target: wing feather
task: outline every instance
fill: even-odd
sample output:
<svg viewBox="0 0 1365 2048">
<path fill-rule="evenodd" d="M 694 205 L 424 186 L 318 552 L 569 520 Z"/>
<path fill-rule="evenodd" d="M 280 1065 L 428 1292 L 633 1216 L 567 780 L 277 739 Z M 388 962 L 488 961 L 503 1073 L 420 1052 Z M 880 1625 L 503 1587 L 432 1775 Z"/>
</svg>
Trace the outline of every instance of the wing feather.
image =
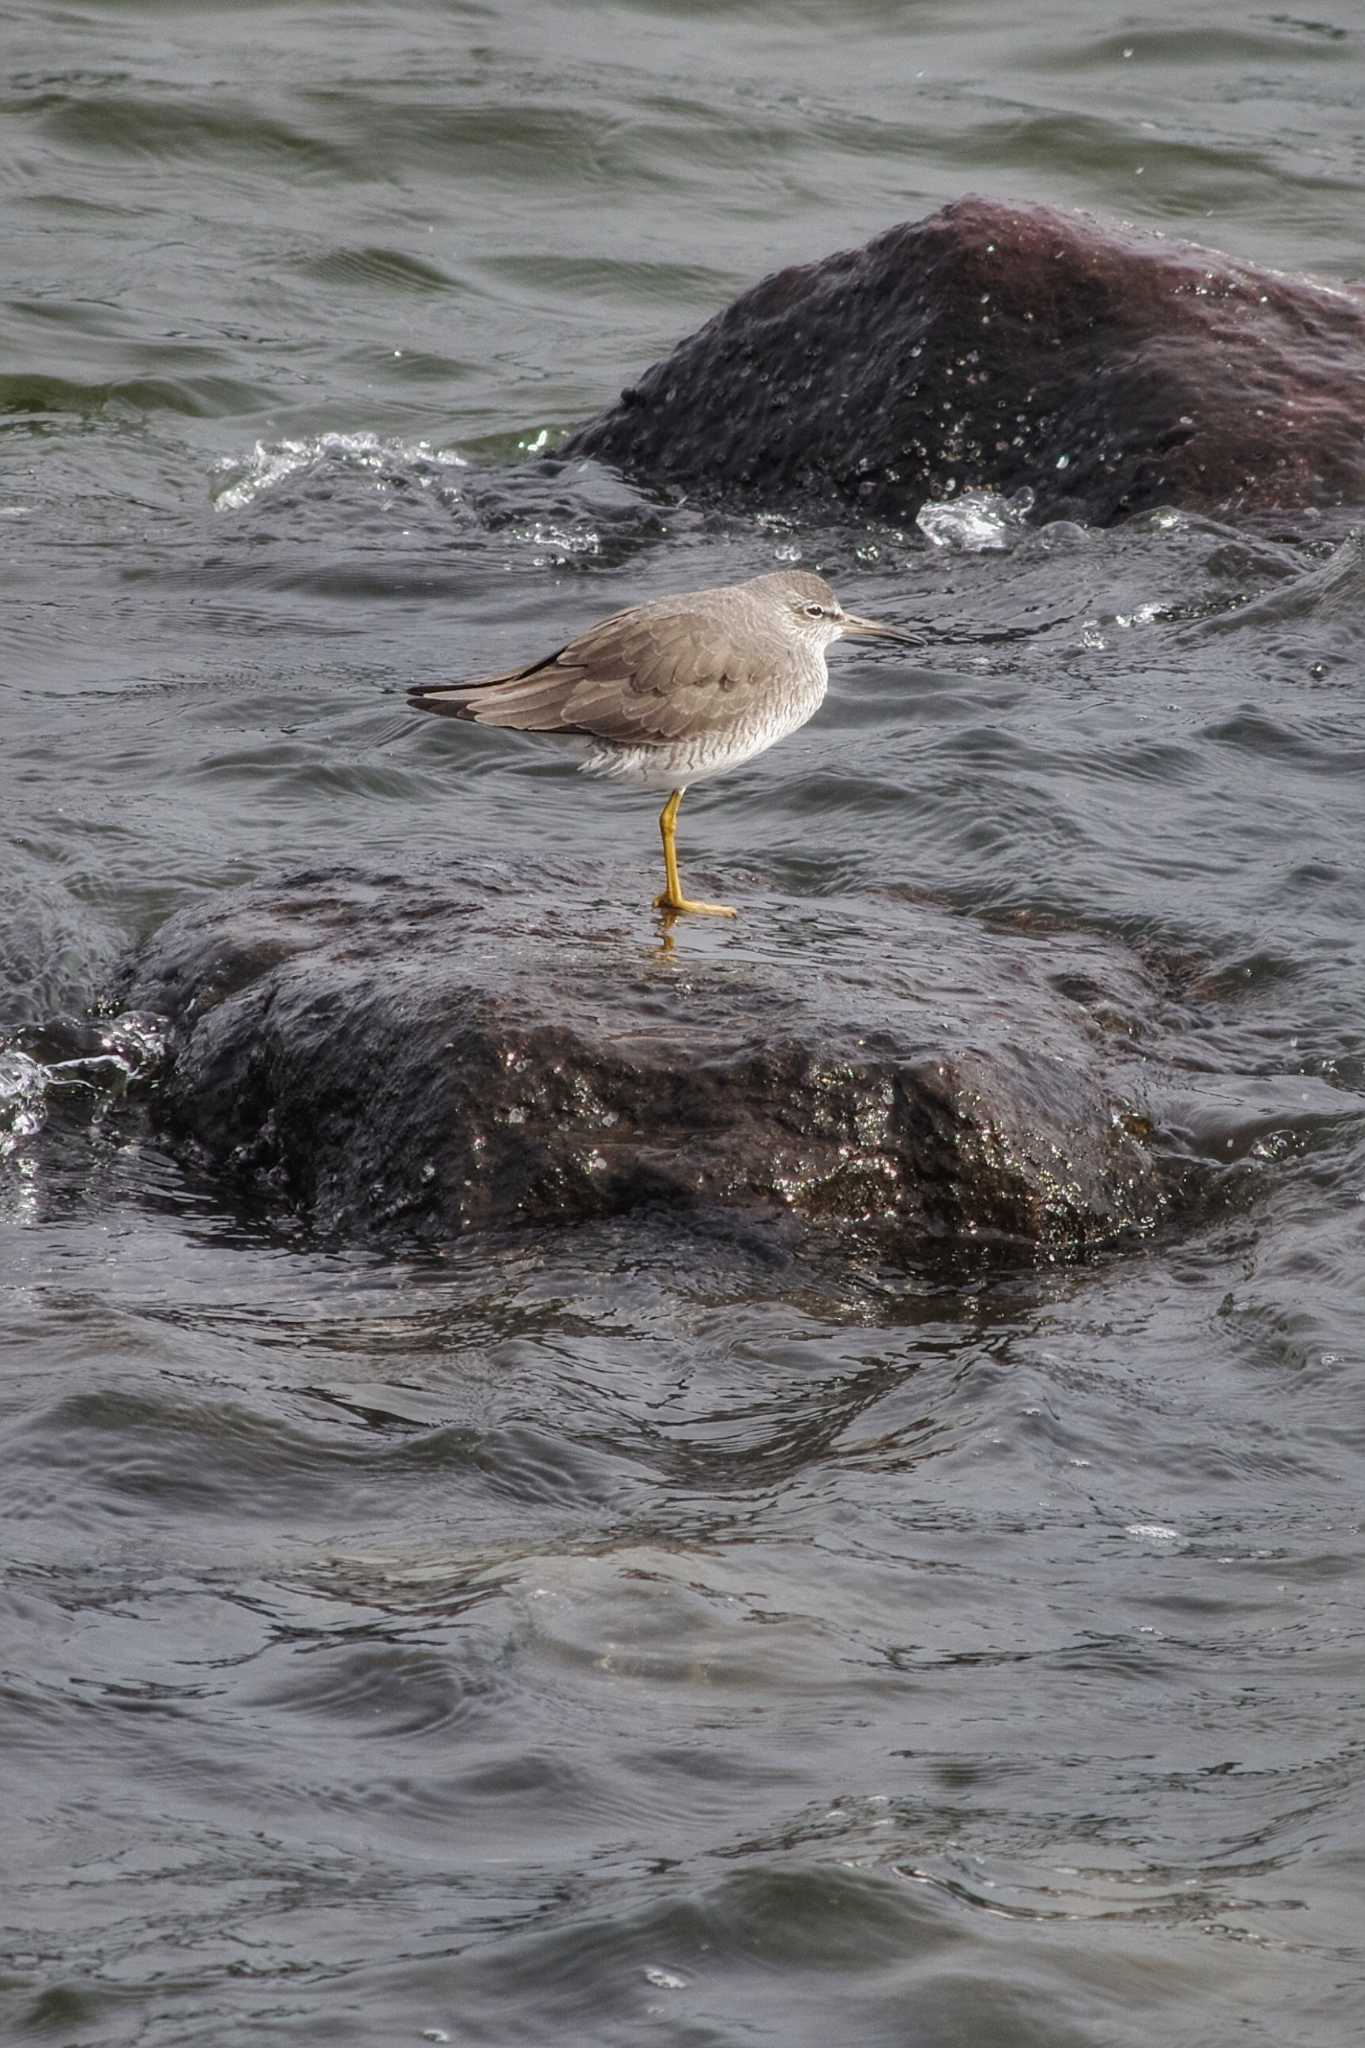
<svg viewBox="0 0 1365 2048">
<path fill-rule="evenodd" d="M 419 708 L 491 725 L 531 731 L 575 733 L 625 745 L 660 745 L 684 736 L 720 735 L 750 721 L 771 677 L 772 653 L 745 618 L 718 619 L 713 609 L 697 607 L 697 595 L 643 606 L 602 621 L 541 662 L 475 682 L 417 686 L 408 695 Z"/>
</svg>

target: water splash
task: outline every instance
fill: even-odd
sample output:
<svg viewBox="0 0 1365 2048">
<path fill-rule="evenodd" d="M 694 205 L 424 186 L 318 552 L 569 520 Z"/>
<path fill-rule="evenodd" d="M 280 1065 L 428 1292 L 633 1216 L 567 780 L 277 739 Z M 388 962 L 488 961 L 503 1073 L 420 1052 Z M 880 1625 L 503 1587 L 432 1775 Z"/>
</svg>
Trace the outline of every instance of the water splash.
<svg viewBox="0 0 1365 2048">
<path fill-rule="evenodd" d="M 511 538 L 528 544 L 539 550 L 530 557 L 535 567 L 562 567 L 578 556 L 599 556 L 602 551 L 602 538 L 596 528 L 581 520 L 569 526 L 546 520 L 535 520 L 525 527 L 511 528 Z"/>
<path fill-rule="evenodd" d="M 934 547 L 966 554 L 1011 548 L 1023 532 L 1036 498 L 1032 489 L 1026 485 L 1009 497 L 983 490 L 968 491 L 951 500 L 926 502 L 917 511 L 915 524 Z"/>
<path fill-rule="evenodd" d="M 59 1019 L 45 1025 L 26 1027 L 0 1049 L 0 1160 L 13 1154 L 23 1140 L 37 1134 L 45 1123 L 53 1100 L 60 1097 L 81 1099 L 94 1115 L 159 1069 L 166 1053 L 163 1021 L 145 1012 L 126 1012 L 106 1021 Z"/>
<path fill-rule="evenodd" d="M 431 485 L 448 482 L 449 471 L 468 468 L 467 459 L 455 449 L 439 449 L 424 441 L 387 440 L 369 431 L 350 433 L 331 432 L 272 443 L 257 442 L 248 457 L 225 457 L 215 465 L 211 496 L 217 510 L 240 510 L 294 476 L 330 465 L 372 473 L 380 480 L 400 476 L 405 484 Z"/>
<path fill-rule="evenodd" d="M 37 1133 L 45 1118 L 45 1097 L 47 1074 L 41 1063 L 16 1050 L 0 1051 L 0 1160 L 10 1156 L 22 1139 Z"/>
</svg>

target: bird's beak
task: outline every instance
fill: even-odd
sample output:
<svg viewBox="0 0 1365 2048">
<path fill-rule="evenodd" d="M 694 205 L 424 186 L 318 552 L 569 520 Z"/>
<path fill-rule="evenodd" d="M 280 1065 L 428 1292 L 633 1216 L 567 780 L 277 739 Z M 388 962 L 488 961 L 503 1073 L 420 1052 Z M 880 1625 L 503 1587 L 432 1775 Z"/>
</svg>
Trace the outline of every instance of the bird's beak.
<svg viewBox="0 0 1365 2048">
<path fill-rule="evenodd" d="M 857 615 L 843 612 L 839 621 L 842 632 L 846 635 L 886 638 L 907 645 L 918 645 L 915 637 L 904 629 Z"/>
</svg>

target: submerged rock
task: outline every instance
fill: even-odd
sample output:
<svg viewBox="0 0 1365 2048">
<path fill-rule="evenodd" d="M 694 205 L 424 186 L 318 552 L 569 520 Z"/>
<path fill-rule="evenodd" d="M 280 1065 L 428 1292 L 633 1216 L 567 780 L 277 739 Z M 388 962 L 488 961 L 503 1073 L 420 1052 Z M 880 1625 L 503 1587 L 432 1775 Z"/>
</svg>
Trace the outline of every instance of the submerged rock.
<svg viewBox="0 0 1365 2048">
<path fill-rule="evenodd" d="M 155 1099 L 158 1122 L 251 1196 L 282 1201 L 328 1233 L 441 1240 L 472 1229 L 555 1225 L 661 1207 L 786 1224 L 802 1235 L 913 1262 L 976 1243 L 1069 1254 L 1151 1229 L 1164 1204 L 1159 1176 L 1102 1073 L 1103 1030 L 1063 988 L 1124 964 L 1093 957 L 1099 940 L 1043 945 L 894 901 L 847 927 L 813 910 L 799 923 L 680 930 L 675 953 L 660 954 L 644 920 L 634 933 L 542 871 L 539 889 L 489 873 L 461 879 L 315 871 L 196 904 L 161 927 L 128 977 L 124 998 L 169 1019 L 167 1067 Z"/>
<path fill-rule="evenodd" d="M 1253 267 L 1218 253 L 1052 211 L 968 197 L 921 222 L 896 226 L 861 247 L 771 275 L 681 343 L 567 444 L 568 454 L 598 457 L 642 479 L 765 502 L 842 500 L 894 521 L 909 521 L 921 503 L 968 490 L 1035 490 L 1038 514 L 1104 523 L 1157 503 L 1231 512 L 1365 501 L 1365 294 Z"/>
</svg>

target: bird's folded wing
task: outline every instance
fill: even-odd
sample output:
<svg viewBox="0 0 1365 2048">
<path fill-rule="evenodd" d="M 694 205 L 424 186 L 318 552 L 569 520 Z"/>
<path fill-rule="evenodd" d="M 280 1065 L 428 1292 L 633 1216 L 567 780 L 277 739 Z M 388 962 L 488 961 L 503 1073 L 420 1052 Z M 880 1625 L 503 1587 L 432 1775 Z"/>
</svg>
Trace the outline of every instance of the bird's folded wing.
<svg viewBox="0 0 1365 2048">
<path fill-rule="evenodd" d="M 592 628 L 550 658 L 523 670 L 472 684 L 424 686 L 409 693 L 414 704 L 489 725 L 532 731 L 575 733 L 627 745 L 665 744 L 678 738 L 727 733 L 760 714 L 766 668 L 753 649 L 717 631 L 714 619 L 682 610 L 661 614 L 645 610 L 618 615 Z"/>
</svg>

